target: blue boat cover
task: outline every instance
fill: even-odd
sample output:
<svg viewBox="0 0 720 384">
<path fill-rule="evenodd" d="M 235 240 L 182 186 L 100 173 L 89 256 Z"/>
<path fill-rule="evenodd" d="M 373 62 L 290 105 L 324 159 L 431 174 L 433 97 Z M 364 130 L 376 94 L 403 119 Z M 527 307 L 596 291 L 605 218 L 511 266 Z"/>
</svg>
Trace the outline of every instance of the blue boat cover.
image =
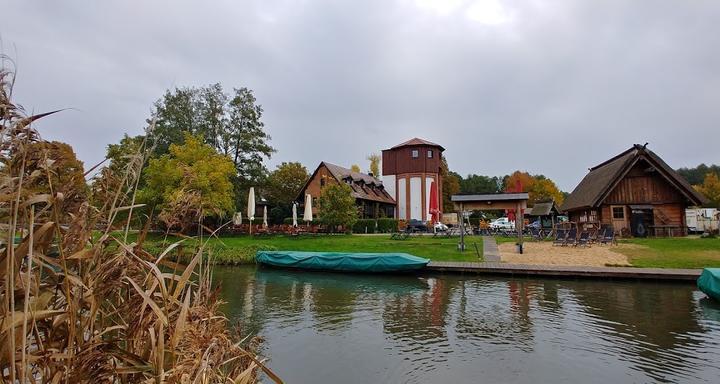
<svg viewBox="0 0 720 384">
<path fill-rule="evenodd" d="M 700 276 L 697 281 L 697 285 L 700 290 L 709 296 L 716 300 L 720 301 L 720 268 L 705 268 Z"/>
<path fill-rule="evenodd" d="M 307 269 L 341 271 L 364 272 L 391 272 L 421 269 L 427 265 L 430 260 L 403 253 L 360 253 L 338 252 L 310 252 L 288 251 L 257 251 L 256 256 L 256 261 L 261 264 L 284 267 Z"/>
</svg>

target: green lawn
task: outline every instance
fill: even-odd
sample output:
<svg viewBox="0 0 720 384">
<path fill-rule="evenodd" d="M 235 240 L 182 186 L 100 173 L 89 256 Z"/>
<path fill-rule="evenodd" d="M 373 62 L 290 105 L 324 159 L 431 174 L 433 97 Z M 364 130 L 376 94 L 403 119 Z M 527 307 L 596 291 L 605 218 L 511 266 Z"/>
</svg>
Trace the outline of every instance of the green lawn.
<svg viewBox="0 0 720 384">
<path fill-rule="evenodd" d="M 662 238 L 658 239 L 635 239 L 621 240 L 621 244 L 630 244 L 637 245 L 637 247 L 619 247 L 616 252 L 626 255 L 633 266 L 640 267 L 675 268 L 689 268 L 720 267 L 720 238 Z"/>
<path fill-rule="evenodd" d="M 478 261 L 474 245 L 476 243 L 482 257 L 482 238 L 478 236 L 466 237 L 467 251 L 462 253 L 457 250 L 458 237 L 448 238 L 442 237 L 416 236 L 403 240 L 391 240 L 389 235 L 327 235 L 309 236 L 296 237 L 280 236 L 234 236 L 211 240 L 210 245 L 215 249 L 220 248 L 223 257 L 219 257 L 220 263 L 243 263 L 252 262 L 253 256 L 258 247 L 268 246 L 280 250 L 346 252 L 402 252 L 439 261 Z M 638 267 L 683 268 L 720 267 L 720 238 L 711 239 L 689 238 L 671 238 L 667 239 L 629 239 L 619 241 L 625 246 L 613 247 L 613 250 L 627 256 L 632 265 Z M 498 243 L 515 242 L 515 237 L 496 237 Z M 150 241 L 161 248 L 159 237 L 151 236 Z"/>
<path fill-rule="evenodd" d="M 438 261 L 477 261 L 478 257 L 473 244 L 477 244 L 480 256 L 482 256 L 482 239 L 478 237 L 471 237 L 467 239 L 467 251 L 462 253 L 457 250 L 457 244 L 460 238 L 435 238 L 428 236 L 413 236 L 405 240 L 390 240 L 390 234 L 385 235 L 328 235 L 291 237 L 287 236 L 241 236 L 223 237 L 210 240 L 210 245 L 222 247 L 221 242 L 228 248 L 242 248 L 267 245 L 280 250 L 307 251 L 358 252 L 402 252 Z M 152 241 L 157 242 L 161 238 L 152 236 Z"/>
<path fill-rule="evenodd" d="M 477 237 L 468 242 L 468 251 L 462 253 L 457 250 L 458 238 L 435 238 L 427 236 L 416 236 L 403 240 L 391 240 L 389 235 L 343 235 L 321 236 L 308 236 L 290 237 L 286 236 L 254 237 L 245 236 L 220 238 L 222 242 L 230 247 L 257 244 L 265 244 L 273 246 L 280 250 L 315 251 L 354 252 L 402 252 L 438 261 L 477 261 L 477 255 L 472 243 L 477 243 L 479 252 L 482 257 L 482 239 Z"/>
</svg>

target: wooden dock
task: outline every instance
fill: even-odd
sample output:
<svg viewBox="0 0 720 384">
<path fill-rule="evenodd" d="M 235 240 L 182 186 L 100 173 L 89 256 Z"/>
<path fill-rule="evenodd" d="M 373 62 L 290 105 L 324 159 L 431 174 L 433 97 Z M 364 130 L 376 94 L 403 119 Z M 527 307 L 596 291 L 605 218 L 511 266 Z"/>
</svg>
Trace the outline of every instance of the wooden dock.
<svg viewBox="0 0 720 384">
<path fill-rule="evenodd" d="M 496 262 L 449 262 L 431 261 L 425 269 L 426 271 L 474 274 L 503 275 L 533 277 L 574 278 L 609 279 L 644 280 L 673 281 L 695 281 L 701 275 L 702 269 L 674 269 L 652 268 L 614 267 L 597 267 L 542 265 L 511 264 Z"/>
</svg>

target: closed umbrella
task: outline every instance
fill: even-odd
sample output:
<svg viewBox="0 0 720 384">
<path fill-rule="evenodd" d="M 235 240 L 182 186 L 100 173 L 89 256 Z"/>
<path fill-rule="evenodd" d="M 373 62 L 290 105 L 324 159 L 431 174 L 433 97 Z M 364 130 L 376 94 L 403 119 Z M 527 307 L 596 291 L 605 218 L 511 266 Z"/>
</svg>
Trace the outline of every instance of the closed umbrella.
<svg viewBox="0 0 720 384">
<path fill-rule="evenodd" d="M 298 226 L 297 221 L 297 203 L 293 203 L 292 210 L 292 223 L 293 227 L 297 227 Z"/>
<path fill-rule="evenodd" d="M 429 211 L 431 215 L 431 222 L 434 224 L 439 221 L 439 207 L 438 190 L 436 182 L 432 180 L 430 188 L 430 194 Z"/>
<path fill-rule="evenodd" d="M 303 220 L 307 222 L 311 222 L 312 220 L 312 198 L 310 194 L 306 194 L 306 198 L 304 210 Z"/>
<path fill-rule="evenodd" d="M 250 187 L 248 198 L 247 215 L 248 218 L 250 222 L 250 234 L 252 231 L 252 223 L 254 219 L 255 213 L 255 196 L 254 187 Z"/>
<path fill-rule="evenodd" d="M 264 206 L 263 215 L 263 225 L 266 229 L 268 227 L 267 214 L 267 205 Z"/>
</svg>

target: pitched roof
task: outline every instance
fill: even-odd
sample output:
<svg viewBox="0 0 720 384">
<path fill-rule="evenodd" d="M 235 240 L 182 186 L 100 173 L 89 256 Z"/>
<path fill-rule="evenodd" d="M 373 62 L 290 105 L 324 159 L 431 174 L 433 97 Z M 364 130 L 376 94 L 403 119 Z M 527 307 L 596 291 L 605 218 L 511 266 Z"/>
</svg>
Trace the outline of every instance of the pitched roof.
<svg viewBox="0 0 720 384">
<path fill-rule="evenodd" d="M 598 206 L 633 165 L 637 163 L 640 159 L 644 159 L 654 166 L 665 179 L 685 196 L 688 200 L 697 205 L 702 204 L 707 200 L 700 194 L 681 176 L 658 156 L 644 145 L 635 144 L 631 148 L 604 162 L 592 168 L 567 198 L 561 208 L 562 211 L 567 211 Z"/>
<path fill-rule="evenodd" d="M 394 149 L 409 146 L 422 145 L 439 147 L 442 151 L 446 150 L 440 145 L 417 137 L 392 147 L 391 149 Z"/>
<path fill-rule="evenodd" d="M 395 204 L 395 201 L 384 188 L 382 181 L 370 175 L 358 172 L 355 172 L 350 169 L 326 162 L 321 162 L 300 191 L 297 199 L 300 201 L 305 190 L 310 182 L 315 176 L 317 172 L 323 165 L 327 168 L 331 175 L 337 182 L 342 183 L 347 179 L 351 179 L 353 181 L 347 184 L 352 188 L 352 196 L 357 199 L 361 199 L 375 201 L 390 204 Z"/>
<path fill-rule="evenodd" d="M 353 181 L 348 184 L 352 190 L 352 196 L 357 199 L 361 199 L 381 202 L 391 204 L 395 204 L 395 200 L 388 194 L 380 180 L 367 174 L 355 172 L 350 169 L 326 162 L 322 162 L 334 177 L 339 183 L 349 178 Z"/>
<path fill-rule="evenodd" d="M 554 201 L 550 201 L 546 202 L 536 202 L 529 213 L 530 216 L 547 216 L 551 214 L 554 210 L 557 214 L 558 211 Z"/>
</svg>

